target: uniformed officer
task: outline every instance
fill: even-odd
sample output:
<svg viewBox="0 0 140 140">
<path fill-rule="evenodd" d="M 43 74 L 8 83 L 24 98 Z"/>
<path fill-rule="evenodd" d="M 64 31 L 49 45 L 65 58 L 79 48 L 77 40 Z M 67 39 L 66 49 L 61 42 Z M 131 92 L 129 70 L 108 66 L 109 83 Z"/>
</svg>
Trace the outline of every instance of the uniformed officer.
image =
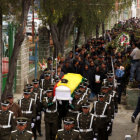
<svg viewBox="0 0 140 140">
<path fill-rule="evenodd" d="M 114 102 L 114 96 L 113 96 L 111 91 L 110 93 L 111 89 L 110 91 L 111 88 L 111 85 L 109 86 L 110 85 L 106 86 L 103 86 L 101 89 L 101 91 L 104 95 L 105 93 L 105 100 L 108 104 L 109 109 L 110 107 L 110 112 L 111 118 L 109 124 L 108 135 L 110 135 L 111 137 L 112 131 L 113 122 L 115 109 Z"/>
<path fill-rule="evenodd" d="M 82 112 L 82 105 L 84 101 L 82 97 L 82 92 L 79 90 L 78 90 L 74 92 L 74 97 L 71 103 L 70 105 L 69 103 L 69 109 L 67 115 L 68 117 L 72 117 L 76 119 L 78 113 Z"/>
<path fill-rule="evenodd" d="M 17 129 L 11 132 L 11 135 L 10 140 L 32 140 L 33 136 L 32 132 L 27 130 L 26 129 L 27 125 L 27 121 L 28 119 L 24 117 L 18 117 L 17 120 L 17 128 L 16 126 Z"/>
<path fill-rule="evenodd" d="M 51 83 L 51 72 L 48 72 L 48 71 L 44 73 L 44 79 L 42 79 L 41 84 L 42 85 L 40 85 L 42 89 L 46 90 L 50 87 Z"/>
<path fill-rule="evenodd" d="M 81 135 L 84 139 L 85 140 L 93 140 L 94 136 L 95 128 L 95 119 L 96 119 L 94 115 L 88 111 L 90 111 L 90 103 L 87 102 L 83 104 L 82 107 L 82 113 L 79 113 L 77 116 L 77 127 L 79 131 L 81 134 Z"/>
<path fill-rule="evenodd" d="M 74 130 L 73 127 L 74 129 L 74 123 L 75 123 L 73 118 L 69 117 L 66 117 L 64 120 L 64 129 L 62 129 L 58 130 L 55 140 L 82 140 L 81 136 L 80 135 L 78 130 Z"/>
<path fill-rule="evenodd" d="M 33 96 L 31 97 L 35 99 L 36 107 L 36 129 L 38 132 L 40 136 L 42 136 L 41 129 L 41 122 L 42 114 L 41 116 L 42 106 L 43 92 L 43 88 L 42 90 L 39 86 L 39 80 L 37 79 L 35 79 L 31 82 L 33 82 L 33 91 L 31 95 Z"/>
<path fill-rule="evenodd" d="M 24 93 L 23 98 L 19 100 L 19 104 L 21 108 L 22 116 L 28 118 L 27 129 L 28 131 L 29 129 L 30 131 L 31 127 L 34 134 L 34 139 L 36 140 L 37 138 L 36 134 L 34 130 L 36 118 L 36 106 L 34 100 L 35 99 L 30 98 L 30 93 L 31 93 L 28 89 L 24 89 Z"/>
<path fill-rule="evenodd" d="M 8 109 L 9 107 L 9 101 L 5 100 L 4 99 L 1 103 L 1 109 L 3 110 L 0 110 L 0 140 L 9 140 L 12 129 L 13 131 L 15 127 L 14 125 L 15 123 L 14 124 L 15 119 L 14 121 L 15 118 L 13 116 L 13 112 Z"/>
<path fill-rule="evenodd" d="M 111 129 L 110 128 L 109 123 L 111 119 L 111 108 L 109 107 L 107 102 L 105 102 L 105 94 L 101 92 L 98 96 L 98 101 L 95 101 L 93 105 L 93 108 L 91 112 L 94 113 L 95 117 L 96 115 L 96 127 L 98 135 L 98 140 L 108 140 L 108 135 L 107 130 Z"/>
<path fill-rule="evenodd" d="M 80 83 L 79 90 L 83 93 L 82 98 L 83 99 L 87 99 L 87 101 L 91 93 L 90 87 L 89 89 L 88 86 L 87 82 L 85 82 L 81 84 Z"/>
<path fill-rule="evenodd" d="M 13 95 L 7 95 L 7 100 L 8 100 L 10 104 L 9 105 L 9 110 L 10 110 L 15 114 L 12 114 L 16 117 L 14 118 L 21 117 L 22 116 L 21 109 L 19 105 L 13 101 L 14 99 L 13 100 Z"/>
<path fill-rule="evenodd" d="M 57 102 L 55 98 L 53 96 L 53 89 L 51 88 L 47 90 L 46 93 L 46 97 L 44 94 L 43 101 L 43 107 L 45 114 L 44 118 L 45 124 L 45 130 L 46 140 L 54 140 L 58 129 L 58 115 L 57 106 Z"/>
</svg>

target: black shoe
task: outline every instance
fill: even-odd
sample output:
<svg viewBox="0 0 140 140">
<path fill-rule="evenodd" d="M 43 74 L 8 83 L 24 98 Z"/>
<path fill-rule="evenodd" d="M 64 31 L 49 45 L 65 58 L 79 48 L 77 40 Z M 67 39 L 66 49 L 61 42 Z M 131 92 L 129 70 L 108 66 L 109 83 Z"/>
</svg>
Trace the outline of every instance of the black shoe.
<svg viewBox="0 0 140 140">
<path fill-rule="evenodd" d="M 135 118 L 132 114 L 131 119 L 132 123 L 135 123 Z"/>
</svg>

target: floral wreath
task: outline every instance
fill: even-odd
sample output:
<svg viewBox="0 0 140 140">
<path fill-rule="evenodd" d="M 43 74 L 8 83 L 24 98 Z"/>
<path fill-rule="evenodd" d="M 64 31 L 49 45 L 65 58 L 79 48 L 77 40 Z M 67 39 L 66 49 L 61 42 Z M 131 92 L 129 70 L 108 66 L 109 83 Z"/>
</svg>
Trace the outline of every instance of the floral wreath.
<svg viewBox="0 0 140 140">
<path fill-rule="evenodd" d="M 122 33 L 119 35 L 118 36 L 115 40 L 114 44 L 116 48 L 116 52 L 120 52 L 124 50 L 130 43 L 130 38 L 128 33 L 122 32 L 124 33 Z"/>
</svg>

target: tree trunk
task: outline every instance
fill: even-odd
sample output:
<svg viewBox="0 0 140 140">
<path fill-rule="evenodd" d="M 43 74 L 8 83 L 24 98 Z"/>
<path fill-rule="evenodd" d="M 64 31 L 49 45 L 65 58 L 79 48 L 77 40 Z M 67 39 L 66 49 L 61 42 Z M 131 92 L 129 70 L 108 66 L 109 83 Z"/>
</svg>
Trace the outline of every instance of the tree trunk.
<svg viewBox="0 0 140 140">
<path fill-rule="evenodd" d="M 2 10 L 0 6 L 0 99 L 1 101 L 2 89 L 2 45 L 3 47 L 2 38 Z"/>
<path fill-rule="evenodd" d="M 85 45 L 87 43 L 88 39 L 88 37 L 86 33 L 84 33 L 85 41 Z"/>
<path fill-rule="evenodd" d="M 81 33 L 80 27 L 79 26 L 77 36 L 75 41 L 75 45 L 78 45 L 80 39 Z"/>
<path fill-rule="evenodd" d="M 54 45 L 55 49 L 55 51 L 57 55 L 57 57 L 60 52 L 62 57 L 64 55 L 65 43 L 68 38 L 73 27 L 74 23 L 73 20 L 74 22 L 73 14 L 71 14 L 65 17 L 64 18 L 62 23 L 60 24 L 62 25 L 58 24 L 50 24 L 50 29 Z"/>
<path fill-rule="evenodd" d="M 16 69 L 17 61 L 18 56 L 21 48 L 21 46 L 24 40 L 25 36 L 25 30 L 27 18 L 28 13 L 30 5 L 31 5 L 31 0 L 22 0 L 22 10 L 20 24 L 21 26 L 18 27 L 17 32 L 15 36 L 15 40 L 14 47 L 11 58 L 11 61 L 9 67 L 9 71 L 7 79 L 6 88 L 5 86 L 4 93 L 2 95 L 2 99 L 5 99 L 8 94 L 13 94 L 12 92 L 14 77 Z"/>
<path fill-rule="evenodd" d="M 100 25 L 98 23 L 96 26 L 96 39 L 99 38 L 99 33 Z"/>
<path fill-rule="evenodd" d="M 102 23 L 102 36 L 104 39 L 105 29 L 105 25 L 103 21 Z"/>
</svg>

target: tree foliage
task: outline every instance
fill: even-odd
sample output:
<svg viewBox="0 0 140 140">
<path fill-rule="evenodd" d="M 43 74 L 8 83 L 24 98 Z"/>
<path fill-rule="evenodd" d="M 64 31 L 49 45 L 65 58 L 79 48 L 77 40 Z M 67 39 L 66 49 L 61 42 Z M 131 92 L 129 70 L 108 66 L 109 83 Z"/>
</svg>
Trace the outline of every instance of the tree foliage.
<svg viewBox="0 0 140 140">
<path fill-rule="evenodd" d="M 43 23 L 48 23 L 50 26 L 50 28 L 52 24 L 56 26 L 54 27 L 57 28 L 58 36 L 60 36 L 59 32 L 61 31 L 63 23 L 65 22 L 66 23 L 65 19 L 72 14 L 73 16 L 73 22 L 79 29 L 87 35 L 91 34 L 96 28 L 98 24 L 98 26 L 106 20 L 107 20 L 109 16 L 112 12 L 116 10 L 116 2 L 120 3 L 119 4 L 119 10 L 124 8 L 128 6 L 128 2 L 129 4 L 131 3 L 130 0 L 58 0 L 41 0 L 41 15 L 42 19 L 46 22 Z M 66 29 L 65 32 L 68 32 Z M 57 40 L 61 40 L 60 38 Z"/>
</svg>

